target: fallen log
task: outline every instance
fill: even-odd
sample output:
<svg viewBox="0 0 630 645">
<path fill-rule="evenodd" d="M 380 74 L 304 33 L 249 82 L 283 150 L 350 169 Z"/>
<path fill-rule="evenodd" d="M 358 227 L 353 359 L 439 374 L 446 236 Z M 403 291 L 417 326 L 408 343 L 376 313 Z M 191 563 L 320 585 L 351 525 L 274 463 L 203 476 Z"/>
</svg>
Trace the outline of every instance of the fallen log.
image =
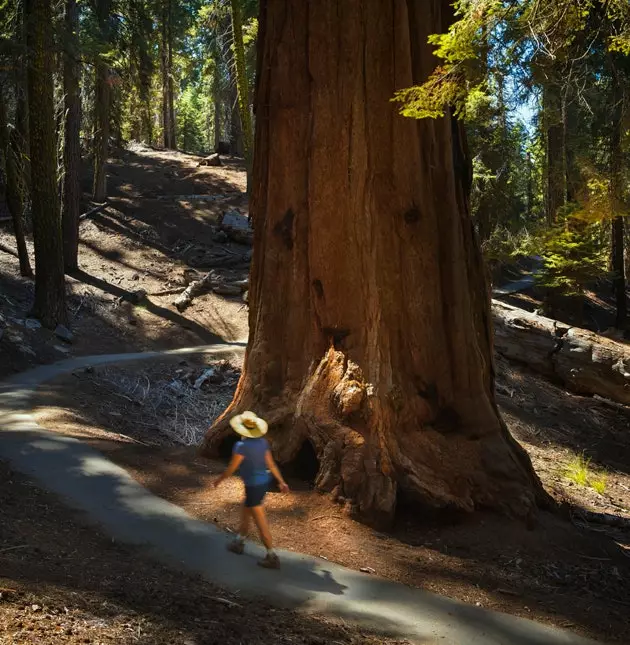
<svg viewBox="0 0 630 645">
<path fill-rule="evenodd" d="M 181 314 L 192 302 L 194 298 L 211 290 L 213 283 L 217 282 L 217 274 L 213 271 L 209 271 L 202 279 L 191 282 L 187 288 L 172 303 Z"/>
<path fill-rule="evenodd" d="M 495 351 L 506 358 L 525 364 L 536 371 L 560 383 L 569 390 L 582 395 L 596 395 L 630 406 L 630 346 L 577 327 L 572 327 L 563 323 L 493 300 L 492 305 L 495 334 Z"/>
<path fill-rule="evenodd" d="M 90 216 L 97 213 L 98 212 L 108 205 L 108 202 L 103 202 L 103 203 L 95 205 L 94 207 L 79 216 L 79 220 L 82 221 L 89 217 Z"/>
<path fill-rule="evenodd" d="M 197 297 L 211 291 L 219 295 L 230 296 L 241 295 L 243 288 L 241 282 L 230 283 L 220 276 L 215 271 L 211 271 L 200 279 L 191 282 L 172 303 L 181 314 L 192 302 Z"/>
</svg>

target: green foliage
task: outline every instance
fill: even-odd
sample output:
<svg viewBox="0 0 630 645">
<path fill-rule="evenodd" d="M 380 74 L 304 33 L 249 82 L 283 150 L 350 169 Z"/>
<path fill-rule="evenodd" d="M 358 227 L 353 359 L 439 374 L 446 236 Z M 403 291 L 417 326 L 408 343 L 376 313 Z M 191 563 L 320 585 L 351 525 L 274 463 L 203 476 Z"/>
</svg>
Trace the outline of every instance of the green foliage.
<svg viewBox="0 0 630 645">
<path fill-rule="evenodd" d="M 207 151 L 210 147 L 207 135 L 206 120 L 206 114 L 204 109 L 203 100 L 198 87 L 191 86 L 182 93 L 177 102 L 178 125 L 177 136 L 177 144 L 179 149 L 197 154 L 201 154 Z"/>
<path fill-rule="evenodd" d="M 608 254 L 601 222 L 590 218 L 587 210 L 581 209 L 575 203 L 564 208 L 559 215 L 559 224 L 541 232 L 539 239 L 540 248 L 539 253 L 545 263 L 537 278 L 541 286 L 558 290 L 567 295 L 582 295 L 586 286 L 593 281 L 606 275 Z"/>
<path fill-rule="evenodd" d="M 510 264 L 523 257 L 533 255 L 536 245 L 536 238 L 528 229 L 524 227 L 514 232 L 503 226 L 497 226 L 493 230 L 488 239 L 483 243 L 482 248 L 485 259 L 489 262 L 503 264 Z"/>
</svg>

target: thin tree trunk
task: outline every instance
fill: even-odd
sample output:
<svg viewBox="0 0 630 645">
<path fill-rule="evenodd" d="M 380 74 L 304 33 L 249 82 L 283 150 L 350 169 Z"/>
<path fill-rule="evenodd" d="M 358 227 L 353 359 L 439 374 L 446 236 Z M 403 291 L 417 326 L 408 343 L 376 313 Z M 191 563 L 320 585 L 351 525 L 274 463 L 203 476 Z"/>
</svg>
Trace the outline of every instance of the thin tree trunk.
<svg viewBox="0 0 630 645">
<path fill-rule="evenodd" d="M 25 188 L 20 176 L 18 137 L 15 128 L 9 129 L 7 121 L 6 107 L 0 86 L 0 205 L 4 201 L 11 217 L 18 251 L 20 270 L 22 276 L 32 278 L 33 274 L 25 240 L 22 216 L 24 211 L 22 193 Z"/>
<path fill-rule="evenodd" d="M 238 110 L 240 117 L 240 129 L 242 141 L 242 150 L 246 161 L 248 194 L 250 189 L 253 155 L 253 129 L 248 88 L 248 82 L 243 34 L 242 13 L 241 0 L 231 0 L 231 11 L 235 65 L 236 86 L 238 99 Z"/>
<path fill-rule="evenodd" d="M 250 336 L 242 375 L 232 404 L 209 432 L 202 450 L 208 455 L 218 450 L 230 432 L 227 420 L 235 413 L 251 408 L 269 420 L 272 448 L 280 462 L 291 462 L 308 441 L 320 462 L 315 487 L 345 501 L 351 511 L 371 523 L 386 524 L 393 518 L 398 492 L 420 505 L 469 511 L 491 507 L 519 517 L 530 517 L 547 498 L 524 450 L 514 441 L 500 417 L 495 404 L 489 295 L 468 209 L 471 174 L 462 127 L 450 117 L 419 123 L 399 116 L 390 100 L 396 89 L 422 83 L 436 65 L 427 36 L 448 29 L 450 0 L 288 0 L 261 3 L 256 119 L 257 123 L 251 208 L 255 228 L 250 297 Z"/>
<path fill-rule="evenodd" d="M 64 265 L 66 271 L 76 270 L 78 266 L 79 222 L 81 193 L 79 180 L 81 159 L 80 148 L 80 140 L 81 104 L 79 82 L 80 73 L 78 43 L 79 14 L 76 0 L 66 0 L 65 19 L 64 89 L 65 95 L 64 156 L 64 171 L 62 220 L 64 247 Z"/>
<path fill-rule="evenodd" d="M 109 82 L 109 68 L 106 62 L 99 56 L 96 61 L 95 70 L 95 102 L 94 165 L 94 180 L 93 197 L 96 202 L 103 202 L 107 196 L 107 162 L 109 154 L 110 114 L 111 92 Z M 109 42 L 110 0 L 97 0 L 97 16 L 101 40 L 105 44 Z"/>
<path fill-rule="evenodd" d="M 24 198 L 23 193 L 26 189 L 26 185 L 23 180 L 23 162 L 21 158 L 21 147 L 20 138 L 15 128 L 10 133 L 6 159 L 7 177 L 7 204 L 11 215 L 19 258 L 20 272 L 21 276 L 32 278 L 33 274 L 26 243 L 23 220 L 24 208 Z"/>
<path fill-rule="evenodd" d="M 173 27 L 172 4 L 171 0 L 169 0 L 168 7 L 169 14 L 168 15 L 168 104 L 170 128 L 171 145 L 169 146 L 173 149 L 177 149 L 177 137 L 176 118 L 174 104 L 174 91 L 173 68 Z"/>
<path fill-rule="evenodd" d="M 243 156 L 244 152 L 244 142 L 238 105 L 238 99 L 236 86 L 234 84 L 230 89 L 230 147 L 231 153 L 237 156 Z"/>
<path fill-rule="evenodd" d="M 622 147 L 621 149 L 624 106 L 624 91 L 617 77 L 617 71 L 613 68 L 613 81 L 614 85 L 613 98 L 613 119 L 610 146 L 610 182 L 611 200 L 614 216 L 612 223 L 612 254 L 613 286 L 616 303 L 616 328 L 625 329 L 627 322 L 627 304 L 625 266 L 625 247 L 624 218 L 621 214 L 622 208 L 623 181 L 622 176 Z"/>
<path fill-rule="evenodd" d="M 546 202 L 547 222 L 550 227 L 556 223 L 558 210 L 565 204 L 566 188 L 566 174 L 564 160 L 564 131 L 562 105 L 558 89 L 554 86 L 553 81 L 543 88 L 543 108 L 546 130 L 546 167 L 547 171 L 546 184 Z"/>
<path fill-rule="evenodd" d="M 213 81 L 213 87 L 214 119 L 214 152 L 219 153 L 221 146 L 221 117 L 222 107 L 221 87 L 218 62 L 217 60 L 214 72 Z"/>
<path fill-rule="evenodd" d="M 37 152 L 31 158 L 33 228 L 36 268 L 35 295 L 33 314 L 39 318 L 46 327 L 53 328 L 58 324 L 66 322 L 65 290 L 63 264 L 63 248 L 61 220 L 57 190 L 53 88 L 54 59 L 51 55 L 53 48 L 53 29 L 51 0 L 26 0 L 27 40 L 29 51 L 28 82 L 30 134 L 30 149 Z"/>
<path fill-rule="evenodd" d="M 15 115 L 16 142 L 19 162 L 17 169 L 20 173 L 19 184 L 27 194 L 30 188 L 29 118 L 27 68 L 26 20 L 24 3 L 19 3 L 17 7 L 16 38 L 24 47 L 24 52 L 16 59 L 15 72 L 16 110 Z M 25 194 L 21 200 L 24 201 Z"/>
<path fill-rule="evenodd" d="M 172 18 L 171 13 L 171 0 L 164 0 L 163 6 L 162 17 L 161 62 L 162 86 L 162 108 L 163 130 L 163 143 L 165 148 L 172 149 L 176 148 L 175 136 L 173 94 L 172 65 L 172 46 L 171 41 L 172 35 L 170 22 Z"/>
</svg>

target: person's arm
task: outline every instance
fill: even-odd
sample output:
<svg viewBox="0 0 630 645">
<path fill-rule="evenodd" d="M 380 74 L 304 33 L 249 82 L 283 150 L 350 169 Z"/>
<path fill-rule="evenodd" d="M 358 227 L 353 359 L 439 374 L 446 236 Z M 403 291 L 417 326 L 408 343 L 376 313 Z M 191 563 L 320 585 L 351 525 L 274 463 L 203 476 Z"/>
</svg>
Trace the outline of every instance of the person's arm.
<svg viewBox="0 0 630 645">
<path fill-rule="evenodd" d="M 244 458 L 243 454 L 238 454 L 234 453 L 232 457 L 227 468 L 212 484 L 215 488 L 226 479 L 233 475 L 238 469 Z"/>
<path fill-rule="evenodd" d="M 280 489 L 283 493 L 289 492 L 289 487 L 283 478 L 274 460 L 270 450 L 267 450 L 265 454 L 265 461 L 268 468 L 278 482 Z"/>
</svg>

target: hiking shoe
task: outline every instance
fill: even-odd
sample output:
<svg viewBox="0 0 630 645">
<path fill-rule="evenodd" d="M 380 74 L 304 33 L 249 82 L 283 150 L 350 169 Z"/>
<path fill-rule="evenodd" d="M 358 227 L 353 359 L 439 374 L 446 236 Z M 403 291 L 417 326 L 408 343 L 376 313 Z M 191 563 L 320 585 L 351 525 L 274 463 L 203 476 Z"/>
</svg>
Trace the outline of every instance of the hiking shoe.
<svg viewBox="0 0 630 645">
<path fill-rule="evenodd" d="M 280 561 L 278 556 L 274 553 L 268 553 L 263 560 L 258 561 L 258 565 L 264 568 L 271 569 L 280 569 Z"/>
<path fill-rule="evenodd" d="M 227 545 L 227 549 L 231 552 L 240 555 L 244 554 L 244 541 L 237 539 L 235 539 Z"/>
</svg>

